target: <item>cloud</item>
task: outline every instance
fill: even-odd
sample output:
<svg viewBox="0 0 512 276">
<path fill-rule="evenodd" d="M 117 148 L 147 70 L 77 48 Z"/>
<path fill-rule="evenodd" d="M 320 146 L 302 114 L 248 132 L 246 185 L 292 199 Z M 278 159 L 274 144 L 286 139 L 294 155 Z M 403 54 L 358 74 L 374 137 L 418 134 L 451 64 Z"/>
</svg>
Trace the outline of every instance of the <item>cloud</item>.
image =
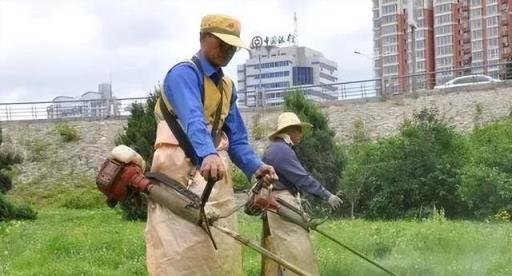
<svg viewBox="0 0 512 276">
<path fill-rule="evenodd" d="M 341 81 L 349 77 L 362 79 L 372 77 L 371 66 L 360 61 L 362 57 L 353 54 L 354 49 L 371 55 L 371 1 L 337 1 L 319 0 L 315 1 L 269 0 L 180 1 L 138 0 L 114 1 L 87 0 L 67 1 L 33 0 L 0 0 L 0 102 L 19 101 L 50 100 L 59 95 L 78 96 L 87 91 L 96 91 L 98 83 L 112 80 L 114 93 L 118 97 L 131 97 L 144 96 L 161 80 L 172 65 L 194 54 L 199 48 L 199 23 L 202 16 L 208 13 L 224 13 L 236 16 L 242 20 L 242 36 L 247 42 L 255 35 L 278 35 L 293 32 L 293 13 L 297 12 L 301 44 L 323 52 L 326 57 L 338 62 Z M 249 57 L 246 51 L 240 51 L 225 71 L 236 79 L 236 65 L 244 62 Z"/>
</svg>

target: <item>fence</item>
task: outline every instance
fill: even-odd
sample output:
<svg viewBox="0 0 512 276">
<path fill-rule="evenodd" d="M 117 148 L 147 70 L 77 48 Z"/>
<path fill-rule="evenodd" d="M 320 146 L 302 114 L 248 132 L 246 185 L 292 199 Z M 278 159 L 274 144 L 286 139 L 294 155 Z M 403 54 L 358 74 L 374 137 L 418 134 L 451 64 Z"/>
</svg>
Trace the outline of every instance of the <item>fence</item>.
<svg viewBox="0 0 512 276">
<path fill-rule="evenodd" d="M 130 115 L 132 103 L 146 103 L 146 97 L 139 98 L 128 98 L 118 99 L 114 98 L 108 99 L 82 100 L 76 100 L 52 102 L 45 101 L 35 102 L 5 103 L 0 103 L 0 121 L 15 120 L 45 120 L 75 118 L 116 118 Z"/>
<path fill-rule="evenodd" d="M 302 86 L 284 89 L 278 89 L 247 92 L 239 91 L 238 102 L 242 109 L 258 106 L 274 106 L 282 104 L 286 96 L 293 90 L 301 90 L 310 99 L 320 102 L 342 101 L 346 100 L 383 98 L 398 94 L 403 95 L 414 92 L 446 91 L 451 89 L 435 89 L 438 85 L 460 76 L 479 74 L 485 74 L 497 79 L 512 79 L 512 64 L 497 64 L 452 70 L 448 70 L 393 77 L 387 77 L 380 79 L 375 79 L 319 85 Z M 67 101 L 45 102 L 0 103 L 0 121 L 13 120 L 39 120 L 75 118 L 116 118 L 130 115 L 132 103 L 145 103 L 146 97 L 133 98 Z M 509 86 L 512 82 L 501 82 L 484 85 L 470 85 L 474 89 L 491 89 L 500 86 Z M 469 89 L 465 87 L 453 89 Z"/>
</svg>

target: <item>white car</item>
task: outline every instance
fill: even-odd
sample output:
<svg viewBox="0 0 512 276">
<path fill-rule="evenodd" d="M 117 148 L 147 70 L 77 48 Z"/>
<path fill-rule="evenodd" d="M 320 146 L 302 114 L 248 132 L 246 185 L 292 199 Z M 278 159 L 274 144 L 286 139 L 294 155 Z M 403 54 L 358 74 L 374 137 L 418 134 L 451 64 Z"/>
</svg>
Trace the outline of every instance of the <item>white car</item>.
<svg viewBox="0 0 512 276">
<path fill-rule="evenodd" d="M 502 82 L 501 80 L 497 79 L 484 75 L 467 75 L 469 76 L 464 76 L 455 78 L 449 81 L 442 85 L 438 85 L 433 88 L 436 89 L 441 89 L 448 88 L 465 86 L 482 84 L 495 83 Z"/>
</svg>

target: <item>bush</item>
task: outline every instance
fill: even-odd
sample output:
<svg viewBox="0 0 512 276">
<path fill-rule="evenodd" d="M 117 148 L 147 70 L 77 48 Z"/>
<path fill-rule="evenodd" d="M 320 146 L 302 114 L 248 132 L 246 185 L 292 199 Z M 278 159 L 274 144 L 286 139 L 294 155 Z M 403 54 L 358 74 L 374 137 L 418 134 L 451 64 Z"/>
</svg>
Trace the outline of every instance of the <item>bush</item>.
<svg viewBox="0 0 512 276">
<path fill-rule="evenodd" d="M 62 122 L 62 123 L 57 124 L 55 128 L 56 132 L 61 136 L 64 142 L 69 142 L 76 141 L 80 139 L 80 136 L 77 129 L 74 128 L 66 123 Z"/>
<path fill-rule="evenodd" d="M 37 218 L 37 213 L 31 208 L 27 206 L 16 206 L 9 202 L 7 200 L 4 195 L 0 193 L 0 222 L 12 220 L 33 220 Z"/>
<path fill-rule="evenodd" d="M 249 180 L 245 174 L 237 167 L 235 165 L 231 165 L 231 170 L 233 185 L 235 192 L 246 191 L 248 191 L 252 186 Z"/>
<path fill-rule="evenodd" d="M 46 156 L 48 149 L 50 145 L 49 142 L 41 138 L 36 137 L 31 140 L 27 146 L 29 148 L 30 152 L 29 161 L 35 162 L 43 160 Z"/>
<path fill-rule="evenodd" d="M 6 221 L 16 219 L 36 219 L 36 213 L 30 207 L 22 206 L 18 207 L 7 201 L 4 195 L 6 193 L 12 188 L 12 183 L 11 179 L 8 174 L 11 168 L 11 166 L 17 163 L 21 163 L 22 160 L 20 156 L 10 151 L 6 151 L 2 146 L 2 130 L 0 126 L 0 221 Z"/>
<path fill-rule="evenodd" d="M 456 190 L 460 184 L 458 174 L 464 163 L 461 157 L 464 151 L 464 144 L 462 138 L 449 126 L 439 118 L 438 110 L 433 108 L 423 110 L 413 115 L 413 119 L 405 121 L 401 127 L 398 135 L 380 140 L 375 144 L 365 147 L 358 151 L 353 151 L 357 165 L 348 166 L 345 175 L 349 177 L 344 181 L 361 182 L 360 203 L 357 210 L 368 218 L 391 219 L 410 217 L 425 217 L 434 207 L 445 210 L 447 218 L 463 215 L 465 208 Z M 350 183 L 349 186 L 357 186 L 357 183 Z"/>
<path fill-rule="evenodd" d="M 472 215 L 478 218 L 486 218 L 498 213 L 502 208 L 507 208 L 512 199 L 512 118 L 507 118 L 503 120 L 494 122 L 482 127 L 475 128 L 471 134 L 467 138 L 468 149 L 465 157 L 466 161 L 466 165 L 461 173 L 461 185 L 459 193 L 466 203 L 469 205 Z"/>
<path fill-rule="evenodd" d="M 154 150 L 154 145 L 156 138 L 156 121 L 154 115 L 154 111 L 155 105 L 161 93 L 159 89 L 155 89 L 155 91 L 149 95 L 148 99 L 145 105 L 139 104 L 133 104 L 130 117 L 128 119 L 127 127 L 125 127 L 123 133 L 116 139 L 115 144 L 118 145 L 123 144 L 130 147 L 140 154 L 146 162 L 146 169 L 150 169 Z M 124 218 L 131 220 L 146 220 L 147 214 L 147 200 L 141 193 L 133 192 L 128 199 L 121 203 L 120 206 Z"/>
</svg>

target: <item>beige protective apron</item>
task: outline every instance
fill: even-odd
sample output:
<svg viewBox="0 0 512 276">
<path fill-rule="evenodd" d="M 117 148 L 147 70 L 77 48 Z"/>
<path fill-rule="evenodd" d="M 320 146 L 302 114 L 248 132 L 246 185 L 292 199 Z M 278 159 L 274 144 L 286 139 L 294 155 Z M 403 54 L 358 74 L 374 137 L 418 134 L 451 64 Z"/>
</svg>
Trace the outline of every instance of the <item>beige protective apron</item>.
<svg viewBox="0 0 512 276">
<path fill-rule="evenodd" d="M 283 220 L 278 214 L 266 211 L 266 219 L 263 219 L 263 223 L 262 246 L 271 251 L 310 275 L 319 275 L 315 256 L 314 255 L 313 248 L 308 231 L 296 224 Z M 285 276 L 298 275 L 280 266 L 272 260 L 262 257 L 261 275 L 270 276 L 278 276 L 285 275 Z M 273 195 L 284 200 L 300 210 L 301 208 L 299 197 L 294 197 L 288 190 L 274 191 Z"/>
<path fill-rule="evenodd" d="M 148 202 L 148 217 L 145 232 L 147 268 L 150 275 L 178 276 L 183 275 L 214 276 L 243 275 L 241 246 L 231 238 L 215 229 L 211 230 L 219 250 L 215 250 L 210 239 L 203 229 L 179 217 L 169 210 L 153 202 Z M 182 149 L 178 146 L 178 142 L 163 119 L 158 125 L 154 156 L 151 171 L 163 173 L 183 184 L 187 183 L 188 175 L 194 168 Z M 212 209 L 221 214 L 225 213 L 234 207 L 233 190 L 227 153 L 228 141 L 226 134 L 222 133 L 219 145 L 217 149 L 224 163 L 226 170 L 226 175 L 223 180 L 217 182 L 213 189 L 207 205 L 208 209 Z M 189 189 L 200 196 L 207 182 L 199 173 L 195 171 L 194 180 Z M 238 232 L 238 224 L 236 214 L 216 222 L 218 224 Z"/>
</svg>

